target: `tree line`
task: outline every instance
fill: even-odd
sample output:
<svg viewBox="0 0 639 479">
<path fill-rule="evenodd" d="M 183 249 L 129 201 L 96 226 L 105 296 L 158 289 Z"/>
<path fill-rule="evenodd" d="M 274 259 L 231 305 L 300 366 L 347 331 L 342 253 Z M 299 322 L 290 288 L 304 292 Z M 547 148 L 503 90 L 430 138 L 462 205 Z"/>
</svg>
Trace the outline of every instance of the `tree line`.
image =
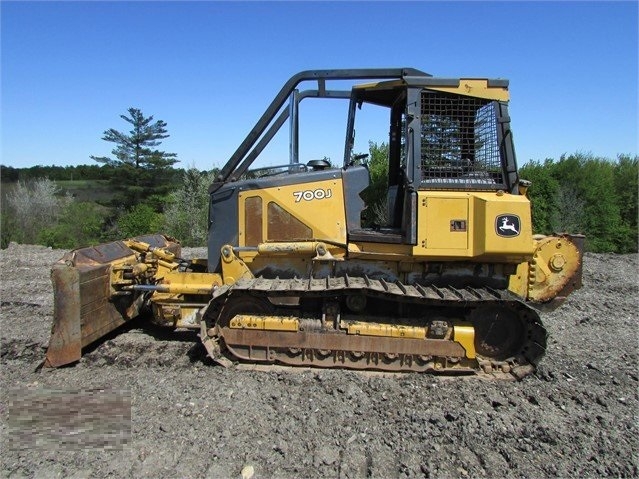
<svg viewBox="0 0 639 479">
<path fill-rule="evenodd" d="M 103 181 L 112 182 L 118 172 L 116 167 L 109 165 L 86 164 L 80 165 L 59 166 L 53 165 L 38 165 L 30 167 L 20 168 L 13 167 L 0 164 L 0 180 L 4 183 L 14 183 L 20 181 L 25 182 L 45 178 L 58 182 L 59 181 L 67 182 L 76 181 Z M 175 186 L 179 185 L 181 181 L 181 177 L 185 170 L 181 168 L 172 167 L 168 172 L 170 175 L 168 180 L 171 185 Z"/>
<path fill-rule="evenodd" d="M 562 155 L 559 160 L 549 159 L 542 161 L 532 161 L 520 168 L 520 177 L 531 181 L 532 185 L 527 193 L 532 205 L 533 232 L 543 234 L 561 232 L 582 233 L 586 235 L 586 249 L 595 252 L 605 252 L 624 253 L 637 252 L 638 228 L 638 198 L 639 156 L 619 155 L 616 160 L 596 157 L 589 154 L 577 153 L 570 155 Z"/>
<path fill-rule="evenodd" d="M 97 164 L 61 167 L 51 166 L 16 168 L 0 165 L 2 188 L 0 246 L 5 247 L 11 242 L 43 244 L 52 247 L 69 249 L 154 232 L 163 232 L 177 238 L 186 246 L 202 246 L 207 240 L 208 188 L 218 170 L 202 171 L 195 168 L 176 169 L 177 155 L 158 150 L 162 140 L 168 137 L 166 122 L 143 116 L 139 109 L 130 108 L 127 115 L 120 115 L 132 128 L 126 133 L 111 128 L 104 132 L 103 140 L 114 144 L 111 157 L 90 156 Z M 533 232 L 540 234 L 561 232 L 582 233 L 587 237 L 586 246 L 589 251 L 626 253 L 637 251 L 638 157 L 623 155 L 614 160 L 578 153 L 555 160 L 531 161 L 520 168 L 520 177 L 533 182 L 527 193 L 532 205 Z M 366 205 L 364 225 L 386 224 L 386 209 L 388 144 L 370 142 L 368 166 L 371 174 L 371 185 L 363 194 Z M 82 198 L 69 189 L 69 185 L 79 181 L 89 188 L 88 198 Z M 97 200 L 95 185 L 107 184 L 108 196 Z"/>
<path fill-rule="evenodd" d="M 199 171 L 193 168 L 185 170 L 174 167 L 178 155 L 158 149 L 164 139 L 168 137 L 167 124 L 161 120 L 154 121 L 153 116 L 146 117 L 139 108 L 129 108 L 126 114 L 119 117 L 130 125 L 130 131 L 120 131 L 112 128 L 105 130 L 102 139 L 114 145 L 111 156 L 89 156 L 98 164 L 61 167 L 53 166 L 37 166 L 29 168 L 16 168 L 0 165 L 2 188 L 0 246 L 5 247 L 11 242 L 43 244 L 58 248 L 72 248 L 159 231 L 182 238 L 185 245 L 203 244 L 206 238 L 206 220 L 208 200 L 207 189 L 214 172 Z M 108 194 L 97 194 L 99 189 L 106 189 Z"/>
</svg>

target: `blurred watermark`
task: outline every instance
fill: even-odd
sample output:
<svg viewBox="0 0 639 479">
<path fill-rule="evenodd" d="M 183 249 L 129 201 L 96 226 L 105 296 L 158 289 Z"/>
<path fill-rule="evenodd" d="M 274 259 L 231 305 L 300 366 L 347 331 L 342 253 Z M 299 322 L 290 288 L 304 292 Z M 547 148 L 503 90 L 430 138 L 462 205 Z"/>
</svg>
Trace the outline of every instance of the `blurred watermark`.
<svg viewBox="0 0 639 479">
<path fill-rule="evenodd" d="M 8 429 L 8 444 L 11 449 L 57 449 L 72 450 L 95 449 L 120 449 L 131 440 L 131 396 L 130 391 L 115 389 L 72 390 L 16 389 L 9 392 Z"/>
</svg>

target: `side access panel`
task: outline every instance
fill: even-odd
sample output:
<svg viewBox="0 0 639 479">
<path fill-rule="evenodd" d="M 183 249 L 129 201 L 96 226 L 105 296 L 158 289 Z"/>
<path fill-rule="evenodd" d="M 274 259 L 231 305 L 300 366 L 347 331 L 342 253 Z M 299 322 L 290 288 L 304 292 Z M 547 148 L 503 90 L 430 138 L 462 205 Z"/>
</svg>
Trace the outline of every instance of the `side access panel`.
<svg viewBox="0 0 639 479">
<path fill-rule="evenodd" d="M 529 259 L 534 251 L 529 200 L 522 196 L 491 192 L 418 191 L 417 212 L 417 242 L 412 252 L 416 256 L 458 259 L 465 258 L 482 259 L 488 261 L 508 263 L 520 263 Z"/>
</svg>

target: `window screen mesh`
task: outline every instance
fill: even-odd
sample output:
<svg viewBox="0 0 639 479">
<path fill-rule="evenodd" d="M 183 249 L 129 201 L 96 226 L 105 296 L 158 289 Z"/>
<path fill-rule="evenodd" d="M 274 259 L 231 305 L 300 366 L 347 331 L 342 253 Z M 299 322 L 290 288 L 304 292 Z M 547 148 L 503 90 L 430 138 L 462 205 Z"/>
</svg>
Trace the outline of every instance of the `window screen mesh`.
<svg viewBox="0 0 639 479">
<path fill-rule="evenodd" d="M 421 161 L 423 186 L 440 187 L 496 188 L 504 183 L 503 173 L 497 136 L 496 106 L 494 101 L 448 94 L 424 91 L 422 95 L 421 120 Z"/>
</svg>

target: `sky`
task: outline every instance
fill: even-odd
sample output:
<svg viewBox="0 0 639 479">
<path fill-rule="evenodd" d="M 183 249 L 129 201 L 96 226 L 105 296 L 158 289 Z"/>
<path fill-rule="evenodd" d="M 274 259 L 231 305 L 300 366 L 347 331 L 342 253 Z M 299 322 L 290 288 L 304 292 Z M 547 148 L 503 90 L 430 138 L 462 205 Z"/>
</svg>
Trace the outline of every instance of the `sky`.
<svg viewBox="0 0 639 479">
<path fill-rule="evenodd" d="M 159 149 L 178 154 L 178 167 L 208 169 L 224 165 L 286 81 L 298 71 L 314 69 L 386 67 L 413 67 L 440 77 L 475 77 L 504 78 L 510 80 L 510 112 L 518 164 L 580 152 L 613 159 L 619 154 L 638 154 L 638 3 L 634 1 L 600 2 L 508 2 L 504 1 L 434 2 L 383 1 L 321 2 L 220 2 L 206 1 L 184 2 L 35 2 L 3 0 L 0 4 L 1 50 L 1 164 L 14 166 L 95 164 L 89 155 L 109 156 L 114 145 L 102 140 L 103 132 L 110 128 L 128 132 L 130 125 L 119 117 L 132 107 L 167 123 L 169 135 Z M 308 99 L 301 104 L 300 161 L 328 157 L 336 164 L 342 164 L 347 102 Z M 366 152 L 369 141 L 387 142 L 388 127 L 384 120 L 360 126 L 356 151 Z M 288 128 L 284 128 L 256 165 L 288 163 Z"/>
</svg>

